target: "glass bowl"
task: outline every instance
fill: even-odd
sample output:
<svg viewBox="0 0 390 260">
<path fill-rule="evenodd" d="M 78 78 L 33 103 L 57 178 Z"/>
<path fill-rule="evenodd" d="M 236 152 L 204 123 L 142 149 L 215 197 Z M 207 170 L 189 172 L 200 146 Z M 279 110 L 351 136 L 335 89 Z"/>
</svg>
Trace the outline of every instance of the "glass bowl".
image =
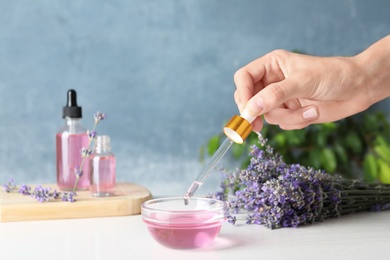
<svg viewBox="0 0 390 260">
<path fill-rule="evenodd" d="M 164 198 L 154 199 L 144 202 L 141 207 L 142 219 L 146 224 L 149 232 L 155 240 L 166 247 L 178 249 L 187 249 L 203 247 L 211 244 L 220 232 L 221 226 L 225 219 L 226 206 L 224 202 L 219 200 L 206 198 L 191 198 L 188 205 L 185 205 L 183 197 L 172 197 L 170 198 Z"/>
</svg>

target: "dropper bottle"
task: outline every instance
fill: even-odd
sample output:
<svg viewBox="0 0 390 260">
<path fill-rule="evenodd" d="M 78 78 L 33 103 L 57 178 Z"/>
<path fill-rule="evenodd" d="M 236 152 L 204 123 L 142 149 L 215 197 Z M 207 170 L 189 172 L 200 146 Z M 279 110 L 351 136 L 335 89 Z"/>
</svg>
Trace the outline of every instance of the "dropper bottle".
<svg viewBox="0 0 390 260">
<path fill-rule="evenodd" d="M 115 156 L 111 151 L 110 137 L 106 135 L 101 136 L 96 136 L 95 142 L 94 151 L 90 158 L 91 170 L 91 180 L 90 189 L 92 196 L 99 197 L 104 197 L 111 196 L 115 194 L 116 179 L 116 160 Z"/>
<path fill-rule="evenodd" d="M 242 144 L 252 131 L 252 127 L 251 124 L 256 117 L 251 116 L 245 109 L 240 116 L 236 115 L 233 116 L 223 129 L 224 132 L 227 137 L 222 143 L 218 149 L 210 159 L 201 169 L 200 173 L 193 183 L 191 184 L 183 198 L 186 205 L 188 204 L 190 199 L 205 181 L 209 176 L 212 171 L 218 163 L 223 157 L 229 149 L 234 142 L 240 144 Z"/>
<path fill-rule="evenodd" d="M 75 172 L 81 165 L 82 158 L 81 155 L 81 151 L 83 147 L 88 147 L 89 139 L 86 129 L 81 125 L 82 113 L 82 107 L 78 106 L 77 101 L 77 94 L 75 90 L 71 89 L 67 93 L 67 101 L 66 106 L 63 107 L 63 117 L 65 121 L 65 125 L 60 129 L 56 135 L 56 151 L 57 185 L 60 190 L 70 191 L 73 190 L 76 180 Z M 90 184 L 89 171 L 90 168 L 89 163 L 85 163 L 82 170 L 82 174 L 77 185 L 76 190 L 84 190 L 88 189 Z"/>
</svg>

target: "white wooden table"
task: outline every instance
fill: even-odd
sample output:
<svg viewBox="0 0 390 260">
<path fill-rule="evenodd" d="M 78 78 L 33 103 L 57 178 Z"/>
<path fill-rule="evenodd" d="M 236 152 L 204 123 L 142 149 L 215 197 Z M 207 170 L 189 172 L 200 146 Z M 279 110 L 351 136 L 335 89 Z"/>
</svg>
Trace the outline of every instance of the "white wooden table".
<svg viewBox="0 0 390 260">
<path fill-rule="evenodd" d="M 137 259 L 164 259 L 203 260 L 234 259 L 242 260 L 247 259 L 381 259 L 390 259 L 390 211 L 385 212 L 371 212 L 345 216 L 338 219 L 330 219 L 324 222 L 297 228 L 290 228 L 270 230 L 262 226 L 248 225 L 238 225 L 234 226 L 228 223 L 223 225 L 220 235 L 212 245 L 206 248 L 191 250 L 176 250 L 163 247 L 153 240 L 141 219 L 140 215 L 124 217 L 100 218 L 0 223 L 0 259 Z"/>
</svg>

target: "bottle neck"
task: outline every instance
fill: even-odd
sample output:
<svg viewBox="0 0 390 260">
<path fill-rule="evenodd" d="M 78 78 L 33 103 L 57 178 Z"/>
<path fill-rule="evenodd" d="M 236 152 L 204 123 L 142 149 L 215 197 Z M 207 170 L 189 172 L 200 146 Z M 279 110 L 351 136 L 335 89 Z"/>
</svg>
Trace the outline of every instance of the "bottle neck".
<svg viewBox="0 0 390 260">
<path fill-rule="evenodd" d="M 81 134 L 86 133 L 86 128 L 85 130 L 81 123 L 81 118 L 75 118 L 65 117 L 65 125 L 62 131 L 67 132 L 70 134 Z"/>
<path fill-rule="evenodd" d="M 97 153 L 109 153 L 111 152 L 110 137 L 105 135 L 101 136 L 97 136 L 95 140 L 95 146 L 94 146 L 96 154 Z"/>
<path fill-rule="evenodd" d="M 81 118 L 75 118 L 65 117 L 65 124 L 69 126 L 74 125 L 81 125 Z"/>
</svg>

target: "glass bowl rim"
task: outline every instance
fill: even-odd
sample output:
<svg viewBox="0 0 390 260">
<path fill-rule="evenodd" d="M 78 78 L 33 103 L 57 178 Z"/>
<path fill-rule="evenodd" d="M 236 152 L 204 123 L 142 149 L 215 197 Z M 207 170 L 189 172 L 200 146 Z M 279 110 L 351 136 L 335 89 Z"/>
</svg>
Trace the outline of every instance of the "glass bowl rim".
<svg viewBox="0 0 390 260">
<path fill-rule="evenodd" d="M 141 204 L 141 210 L 147 210 L 159 212 L 163 212 L 175 214 L 186 213 L 198 213 L 214 211 L 222 210 L 226 209 L 226 202 L 216 199 L 212 198 L 208 198 L 194 197 L 189 201 L 194 200 L 206 202 L 215 202 L 212 204 L 218 204 L 215 208 L 205 209 L 198 209 L 184 210 L 164 209 L 156 208 L 149 206 L 151 205 L 160 202 L 177 201 L 182 200 L 184 205 L 184 198 L 182 197 L 162 197 L 164 198 L 159 198 L 151 199 L 146 201 Z"/>
<path fill-rule="evenodd" d="M 164 202 L 175 201 L 182 201 L 184 206 L 184 197 L 165 197 L 163 198 L 158 198 L 149 200 L 142 203 L 141 208 L 141 213 L 143 221 L 150 225 L 157 225 L 162 226 L 169 225 L 173 225 L 177 227 L 188 225 L 193 225 L 193 227 L 189 227 L 187 228 L 200 227 L 206 225 L 221 225 L 226 219 L 226 202 L 217 199 L 211 198 L 206 198 L 194 197 L 190 199 L 194 200 L 205 202 L 213 202 L 213 204 L 216 204 L 215 208 L 209 208 L 182 210 L 167 209 L 163 209 L 148 207 L 148 204 L 152 204 L 157 203 L 160 201 Z M 197 222 L 190 221 L 181 223 L 177 223 L 156 218 L 150 216 L 154 213 L 166 214 L 172 217 L 177 216 L 177 217 L 186 215 L 190 214 L 199 216 L 206 215 L 212 213 L 216 214 L 207 219 L 205 219 L 201 222 L 195 221 Z M 172 218 L 168 218 L 168 220 Z"/>
</svg>

